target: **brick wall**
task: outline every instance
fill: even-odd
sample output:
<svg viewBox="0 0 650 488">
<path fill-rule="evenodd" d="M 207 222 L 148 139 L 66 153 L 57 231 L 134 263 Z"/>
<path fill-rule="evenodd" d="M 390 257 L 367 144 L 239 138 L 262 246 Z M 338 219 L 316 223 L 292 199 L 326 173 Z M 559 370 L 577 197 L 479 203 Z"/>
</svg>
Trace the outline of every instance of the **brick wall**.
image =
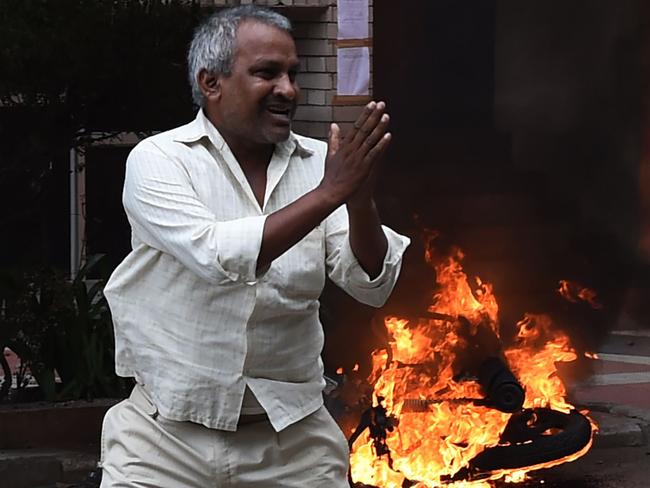
<svg viewBox="0 0 650 488">
<path fill-rule="evenodd" d="M 230 6 L 248 4 L 253 4 L 272 7 L 285 15 L 292 21 L 298 53 L 301 59 L 301 72 L 298 77 L 298 82 L 301 88 L 301 96 L 294 124 L 294 131 L 300 134 L 326 140 L 331 122 L 336 122 L 340 124 L 344 132 L 350 127 L 362 109 L 362 105 L 348 105 L 335 102 L 337 75 L 337 50 L 335 42 L 337 38 L 337 0 L 200 0 L 203 6 Z M 373 0 L 369 0 L 369 32 L 372 33 L 372 4 Z M 372 47 L 371 54 L 371 71 L 372 69 Z M 370 90 L 372 94 L 372 80 Z"/>
<path fill-rule="evenodd" d="M 298 80 L 302 93 L 295 120 L 294 129 L 297 133 L 326 140 L 331 122 L 340 123 L 344 132 L 354 121 L 363 107 L 358 105 L 344 105 L 334 102 L 337 83 L 337 50 L 335 42 L 337 37 L 337 9 L 335 1 L 330 1 L 328 6 L 318 8 L 294 9 L 286 14 L 294 24 L 294 34 L 301 63 L 301 73 Z M 372 6 L 370 8 L 369 19 L 372 24 Z M 368 32 L 372 32 L 371 24 Z"/>
<path fill-rule="evenodd" d="M 294 131 L 309 136 L 323 139 L 327 137 L 329 126 L 333 119 L 333 112 L 332 101 L 336 91 L 336 47 L 334 42 L 337 36 L 336 7 L 329 6 L 324 8 L 312 9 L 294 9 L 290 18 L 294 25 L 294 35 L 298 52 L 301 60 L 301 71 L 298 77 L 298 83 L 301 88 L 301 97 L 294 124 Z"/>
</svg>

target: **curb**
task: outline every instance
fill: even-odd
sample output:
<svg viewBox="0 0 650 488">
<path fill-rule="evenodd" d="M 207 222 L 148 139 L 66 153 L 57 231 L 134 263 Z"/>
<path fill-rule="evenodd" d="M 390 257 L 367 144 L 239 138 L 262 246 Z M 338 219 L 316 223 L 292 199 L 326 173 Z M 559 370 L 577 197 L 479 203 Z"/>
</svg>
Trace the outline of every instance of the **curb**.
<svg viewBox="0 0 650 488">
<path fill-rule="evenodd" d="M 0 410 L 0 450 L 40 449 L 75 450 L 87 450 L 85 446 L 91 446 L 99 441 L 103 419 L 107 410 L 121 400 L 118 399 L 97 399 L 91 402 L 84 400 L 80 401 L 56 403 L 46 402 L 31 404 L 17 404 L 1 405 Z"/>
<path fill-rule="evenodd" d="M 599 430 L 594 437 L 594 448 L 630 447 L 634 447 L 647 445 L 650 438 L 650 411 L 630 406 L 610 403 L 592 403 L 580 407 L 590 410 L 590 415 L 598 425 Z"/>
<path fill-rule="evenodd" d="M 57 483 L 77 483 L 83 481 L 91 471 L 97 467 L 98 455 L 93 453 L 75 451 L 51 449 L 13 449 L 0 451 L 0 479 L 3 487 L 20 488 L 32 488 L 46 486 L 52 486 Z"/>
</svg>

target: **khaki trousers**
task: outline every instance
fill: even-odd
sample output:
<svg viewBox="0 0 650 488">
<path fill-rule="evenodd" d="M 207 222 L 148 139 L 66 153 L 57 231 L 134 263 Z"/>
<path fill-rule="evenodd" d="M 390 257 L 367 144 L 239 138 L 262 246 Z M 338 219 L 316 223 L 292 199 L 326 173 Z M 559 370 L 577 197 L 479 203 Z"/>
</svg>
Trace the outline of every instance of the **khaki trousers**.
<svg viewBox="0 0 650 488">
<path fill-rule="evenodd" d="M 267 488 L 281 487 L 292 488 L 348 488 L 347 475 L 349 456 L 347 441 L 336 423 L 324 407 L 302 420 L 276 433 L 268 420 L 239 426 L 236 432 L 220 431 L 189 422 L 178 422 L 163 418 L 141 387 L 136 386 L 130 398 L 109 409 L 104 418 L 101 443 L 101 462 L 103 473 L 101 488 Z"/>
</svg>

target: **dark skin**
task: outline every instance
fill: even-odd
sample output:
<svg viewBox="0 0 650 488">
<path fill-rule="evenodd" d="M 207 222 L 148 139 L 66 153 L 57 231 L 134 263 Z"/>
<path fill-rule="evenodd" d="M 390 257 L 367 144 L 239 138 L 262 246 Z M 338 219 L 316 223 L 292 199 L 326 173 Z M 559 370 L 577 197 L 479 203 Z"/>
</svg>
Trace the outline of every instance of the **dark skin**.
<svg viewBox="0 0 650 488">
<path fill-rule="evenodd" d="M 261 208 L 265 198 L 267 169 L 276 143 L 286 140 L 299 92 L 295 79 L 298 68 L 298 61 L 294 41 L 288 33 L 274 27 L 252 20 L 240 23 L 236 36 L 236 48 L 231 73 L 227 75 L 199 72 L 198 81 L 206 101 L 203 108 L 207 117 L 223 136 L 241 167 Z M 387 131 L 389 119 L 383 102 L 371 102 L 365 108 L 346 137 L 342 138 L 337 123 L 331 126 L 328 151 L 323 179 L 317 187 L 289 205 L 269 215 L 266 219 L 258 262 L 258 269 L 262 269 L 299 241 L 339 206 L 345 203 L 349 214 L 350 240 L 351 247 L 361 266 L 372 279 L 380 274 L 387 249 L 387 241 L 372 197 L 378 172 L 377 163 L 389 144 L 391 136 Z"/>
</svg>

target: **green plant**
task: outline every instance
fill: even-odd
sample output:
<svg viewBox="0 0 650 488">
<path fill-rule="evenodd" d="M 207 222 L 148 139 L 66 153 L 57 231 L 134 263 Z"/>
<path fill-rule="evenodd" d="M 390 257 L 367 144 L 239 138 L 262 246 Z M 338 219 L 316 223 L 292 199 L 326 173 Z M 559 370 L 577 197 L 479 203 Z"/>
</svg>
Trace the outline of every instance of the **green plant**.
<svg viewBox="0 0 650 488">
<path fill-rule="evenodd" d="M 1 333 L 2 344 L 9 347 L 19 356 L 21 363 L 26 365 L 36 379 L 45 397 L 53 400 L 55 393 L 55 383 L 54 379 L 55 361 L 54 339 L 61 322 L 69 312 L 66 308 L 68 301 L 65 296 L 67 287 L 62 277 L 52 270 L 43 269 L 21 273 L 12 273 L 5 275 L 2 281 L 2 295 L 3 307 Z M 24 385 L 19 380 L 19 387 Z"/>
<path fill-rule="evenodd" d="M 106 300 L 103 294 L 105 279 L 86 280 L 87 276 L 100 264 L 104 255 L 90 257 L 70 285 L 73 312 L 63 324 L 63 331 L 58 336 L 60 355 L 57 368 L 64 386 L 59 394 L 60 398 L 91 398 L 99 396 L 122 396 L 127 392 L 128 382 L 116 376 L 114 370 L 114 340 L 111 314 Z"/>
<path fill-rule="evenodd" d="M 60 273 L 48 268 L 22 273 L 6 273 L 1 283 L 0 292 L 4 306 L 0 321 L 0 345 L 10 347 L 21 359 L 21 369 L 28 368 L 40 387 L 43 396 L 46 400 L 89 399 L 100 396 L 124 396 L 128 387 L 127 381 L 117 377 L 114 372 L 114 342 L 110 311 L 102 292 L 105 280 L 86 280 L 87 276 L 101 266 L 102 256 L 92 256 L 73 281 L 68 280 Z M 17 387 L 22 388 L 25 382 L 19 379 Z M 58 373 L 60 384 L 55 381 Z"/>
</svg>

